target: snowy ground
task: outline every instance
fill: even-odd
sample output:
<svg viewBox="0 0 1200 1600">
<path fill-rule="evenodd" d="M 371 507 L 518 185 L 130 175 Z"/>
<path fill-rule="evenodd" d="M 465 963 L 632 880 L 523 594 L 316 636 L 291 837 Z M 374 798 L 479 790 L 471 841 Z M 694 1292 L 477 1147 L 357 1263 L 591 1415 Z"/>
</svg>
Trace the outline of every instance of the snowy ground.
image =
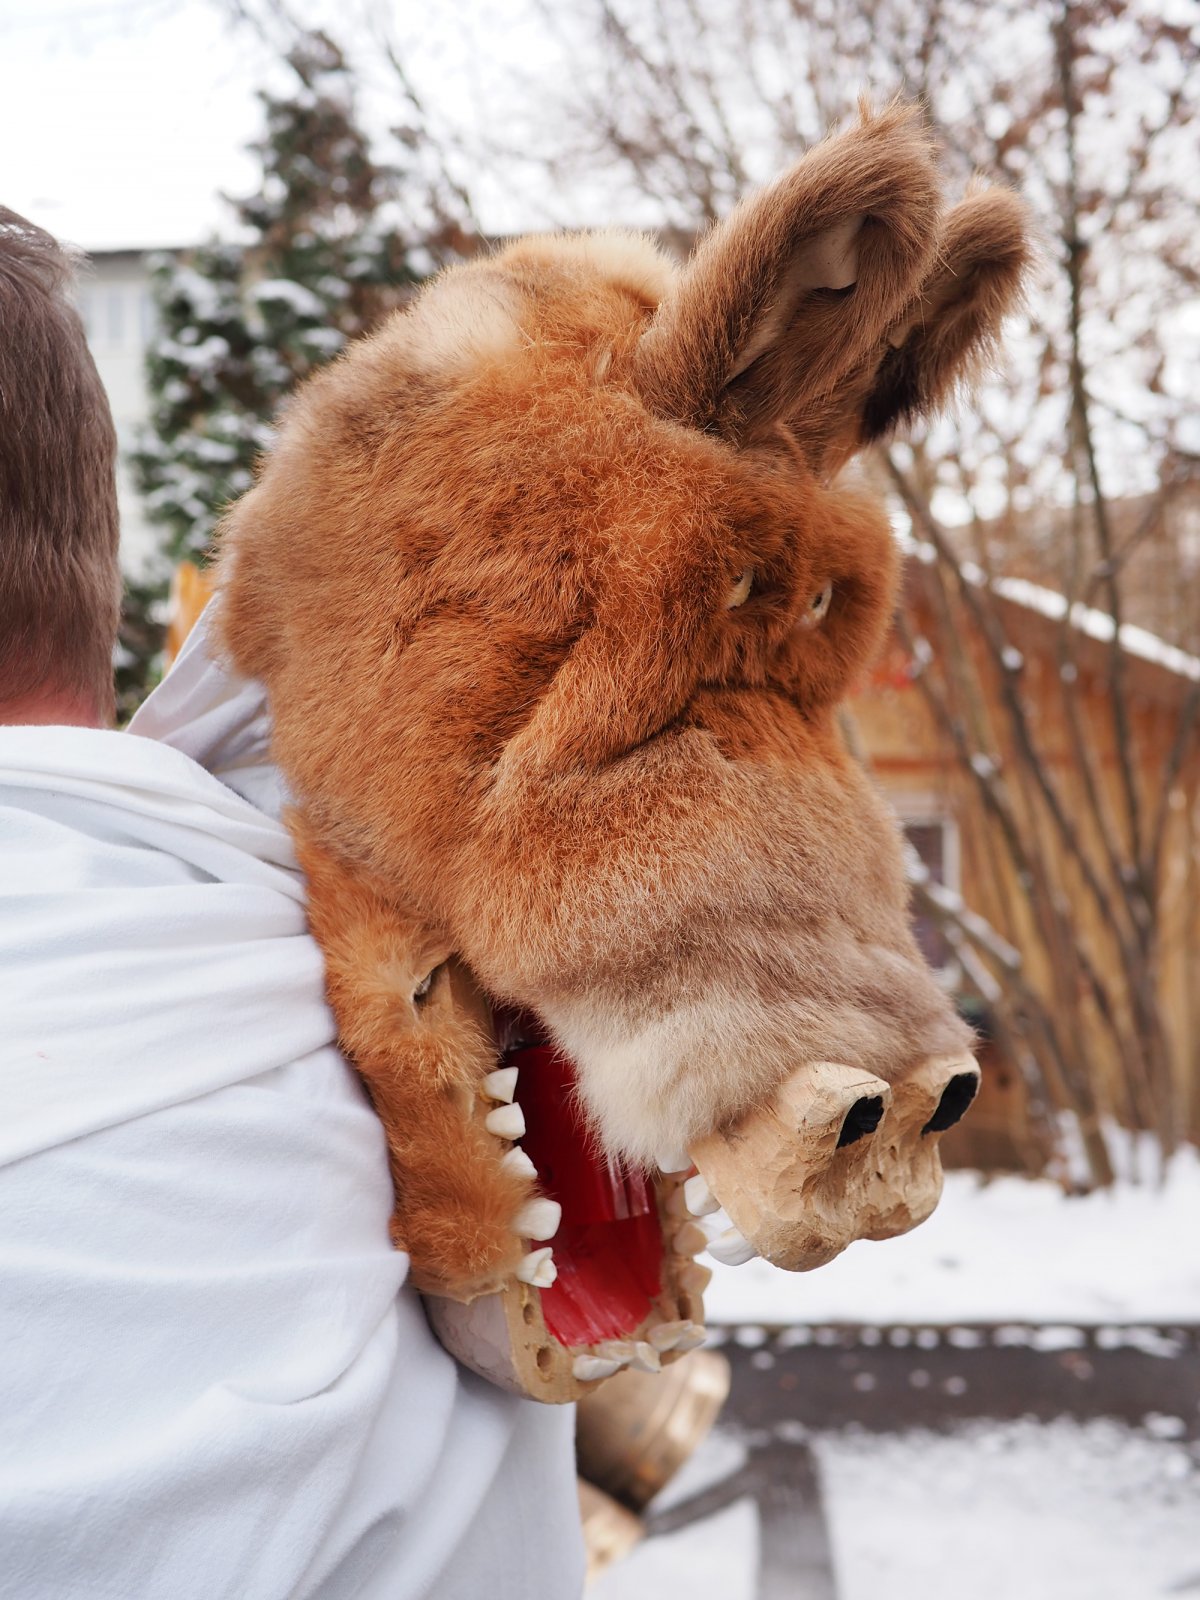
<svg viewBox="0 0 1200 1600">
<path fill-rule="evenodd" d="M 1200 1152 L 1188 1147 L 1175 1158 L 1161 1187 L 1123 1183 L 1113 1190 L 1069 1198 L 1053 1183 L 1003 1177 L 985 1184 L 972 1173 L 949 1173 L 940 1206 L 930 1219 L 907 1236 L 879 1243 L 859 1242 L 826 1267 L 804 1275 L 785 1274 L 757 1260 L 736 1268 L 717 1266 L 705 1300 L 709 1323 L 843 1322 L 893 1324 L 1015 1321 L 1039 1323 L 1200 1323 Z"/>
<path fill-rule="evenodd" d="M 811 1439 L 831 1543 L 837 1600 L 1040 1600 L 1156 1600 L 1200 1594 L 1200 1452 L 1174 1436 L 1169 1418 L 1138 1431 L 1106 1420 L 976 1423 L 947 1434 L 868 1435 L 850 1430 Z M 646 1541 L 589 1590 L 589 1600 L 657 1600 L 677 1592 L 693 1600 L 759 1600 L 759 1510 L 748 1497 L 691 1526 Z M 717 1434 L 693 1460 L 659 1504 L 685 1497 L 736 1467 L 737 1445 Z M 806 1600 L 811 1589 L 772 1590 Z"/>
<path fill-rule="evenodd" d="M 1200 1590 L 1200 1465 L 1194 1453 L 1175 1440 L 1150 1437 L 1100 1419 L 1081 1424 L 1063 1420 L 1049 1424 L 974 1425 L 951 1437 L 826 1438 L 817 1445 L 841 1595 L 847 1600 L 878 1596 L 885 1587 L 892 1600 L 910 1595 L 925 1600 L 1014 1600 L 1019 1597 L 1065 1600 L 1136 1600 Z"/>
</svg>

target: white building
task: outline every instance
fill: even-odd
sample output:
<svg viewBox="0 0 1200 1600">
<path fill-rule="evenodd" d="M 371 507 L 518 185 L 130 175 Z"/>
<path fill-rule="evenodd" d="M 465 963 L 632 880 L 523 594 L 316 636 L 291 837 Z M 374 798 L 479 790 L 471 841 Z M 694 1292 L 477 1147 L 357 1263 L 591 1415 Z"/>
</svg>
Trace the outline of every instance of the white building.
<svg viewBox="0 0 1200 1600">
<path fill-rule="evenodd" d="M 121 563 L 130 573 L 141 571 L 154 552 L 157 534 L 145 518 L 126 457 L 148 415 L 148 397 L 144 371 L 145 351 L 153 332 L 154 311 L 147 263 L 154 252 L 133 249 L 96 252 L 87 258 L 79 273 L 77 300 L 93 356 L 110 401 L 122 453 L 118 479 L 121 524 Z"/>
</svg>

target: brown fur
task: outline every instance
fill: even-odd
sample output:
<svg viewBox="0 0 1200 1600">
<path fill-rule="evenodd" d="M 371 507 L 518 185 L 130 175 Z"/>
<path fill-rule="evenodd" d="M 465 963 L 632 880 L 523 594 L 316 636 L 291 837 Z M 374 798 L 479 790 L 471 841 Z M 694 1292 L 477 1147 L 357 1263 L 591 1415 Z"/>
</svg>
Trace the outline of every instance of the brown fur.
<svg viewBox="0 0 1200 1600">
<path fill-rule="evenodd" d="M 419 980 L 454 952 L 493 995 L 535 1008 L 578 1062 L 583 1097 L 606 1146 L 639 1161 L 700 1136 L 758 1102 L 804 1059 L 847 1061 L 895 1082 L 928 1056 L 956 1052 L 969 1040 L 910 937 L 897 828 L 837 735 L 835 708 L 878 647 L 894 601 L 897 559 L 885 513 L 830 473 L 887 420 L 935 405 L 991 341 L 1016 289 L 1024 250 L 1021 211 L 1005 196 L 977 194 L 937 224 L 938 186 L 927 138 L 913 112 L 895 107 L 818 149 L 713 231 L 681 274 L 636 236 L 533 239 L 445 275 L 405 312 L 308 385 L 290 409 L 259 483 L 227 519 L 221 568 L 223 637 L 238 667 L 268 684 L 277 757 L 293 788 L 314 931 L 327 956 L 331 1004 L 390 1133 L 401 1236 L 427 1285 L 470 1287 L 511 1270 L 520 1188 L 463 1113 L 463 1096 L 491 1062 L 442 1001 L 412 999 Z M 828 582 L 833 604 L 816 627 L 802 620 Z M 755 590 L 737 610 L 725 601 L 747 567 Z"/>
</svg>

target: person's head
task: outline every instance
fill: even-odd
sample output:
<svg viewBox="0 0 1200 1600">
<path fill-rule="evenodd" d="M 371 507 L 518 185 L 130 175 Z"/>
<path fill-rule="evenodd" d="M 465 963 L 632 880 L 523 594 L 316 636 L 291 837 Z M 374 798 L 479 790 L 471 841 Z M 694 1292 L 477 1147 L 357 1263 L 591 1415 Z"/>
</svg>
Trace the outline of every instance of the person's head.
<svg viewBox="0 0 1200 1600">
<path fill-rule="evenodd" d="M 48 232 L 0 206 L 0 722 L 108 723 L 113 713 L 112 653 L 117 631 L 120 602 L 115 430 L 108 402 L 70 296 L 73 263 Z"/>
</svg>

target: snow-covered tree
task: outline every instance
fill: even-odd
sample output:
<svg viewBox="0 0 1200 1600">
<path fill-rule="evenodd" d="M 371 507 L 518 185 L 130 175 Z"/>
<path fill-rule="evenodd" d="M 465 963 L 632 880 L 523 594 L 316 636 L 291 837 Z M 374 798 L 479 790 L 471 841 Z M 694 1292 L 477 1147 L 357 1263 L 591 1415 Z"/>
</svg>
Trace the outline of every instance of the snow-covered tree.
<svg viewBox="0 0 1200 1600">
<path fill-rule="evenodd" d="M 244 285 L 247 263 L 245 246 L 215 243 L 196 250 L 183 260 L 162 256 L 152 263 L 152 288 L 159 329 L 146 358 L 152 416 L 133 458 L 148 518 L 165 529 L 163 550 L 170 562 L 205 553 L 222 506 L 249 485 L 254 454 L 267 437 L 263 409 L 267 393 L 285 386 L 288 373 L 282 358 L 260 344 Z"/>
<path fill-rule="evenodd" d="M 152 678 L 159 633 L 151 619 L 160 606 L 171 567 L 181 559 L 203 560 L 224 507 L 250 485 L 255 456 L 269 440 L 271 419 L 288 390 L 396 304 L 427 266 L 428 254 L 404 225 L 400 173 L 375 161 L 367 136 L 357 123 L 350 76 L 338 47 L 322 32 L 302 37 L 286 58 L 295 82 L 288 92 L 262 94 L 266 130 L 254 148 L 262 163 L 259 192 L 233 203 L 239 242 L 211 242 L 180 257 L 160 257 L 151 271 L 159 331 L 146 356 L 151 420 L 132 456 L 148 517 L 163 529 L 161 582 L 129 593 L 119 674 L 123 705 L 131 707 Z"/>
</svg>

